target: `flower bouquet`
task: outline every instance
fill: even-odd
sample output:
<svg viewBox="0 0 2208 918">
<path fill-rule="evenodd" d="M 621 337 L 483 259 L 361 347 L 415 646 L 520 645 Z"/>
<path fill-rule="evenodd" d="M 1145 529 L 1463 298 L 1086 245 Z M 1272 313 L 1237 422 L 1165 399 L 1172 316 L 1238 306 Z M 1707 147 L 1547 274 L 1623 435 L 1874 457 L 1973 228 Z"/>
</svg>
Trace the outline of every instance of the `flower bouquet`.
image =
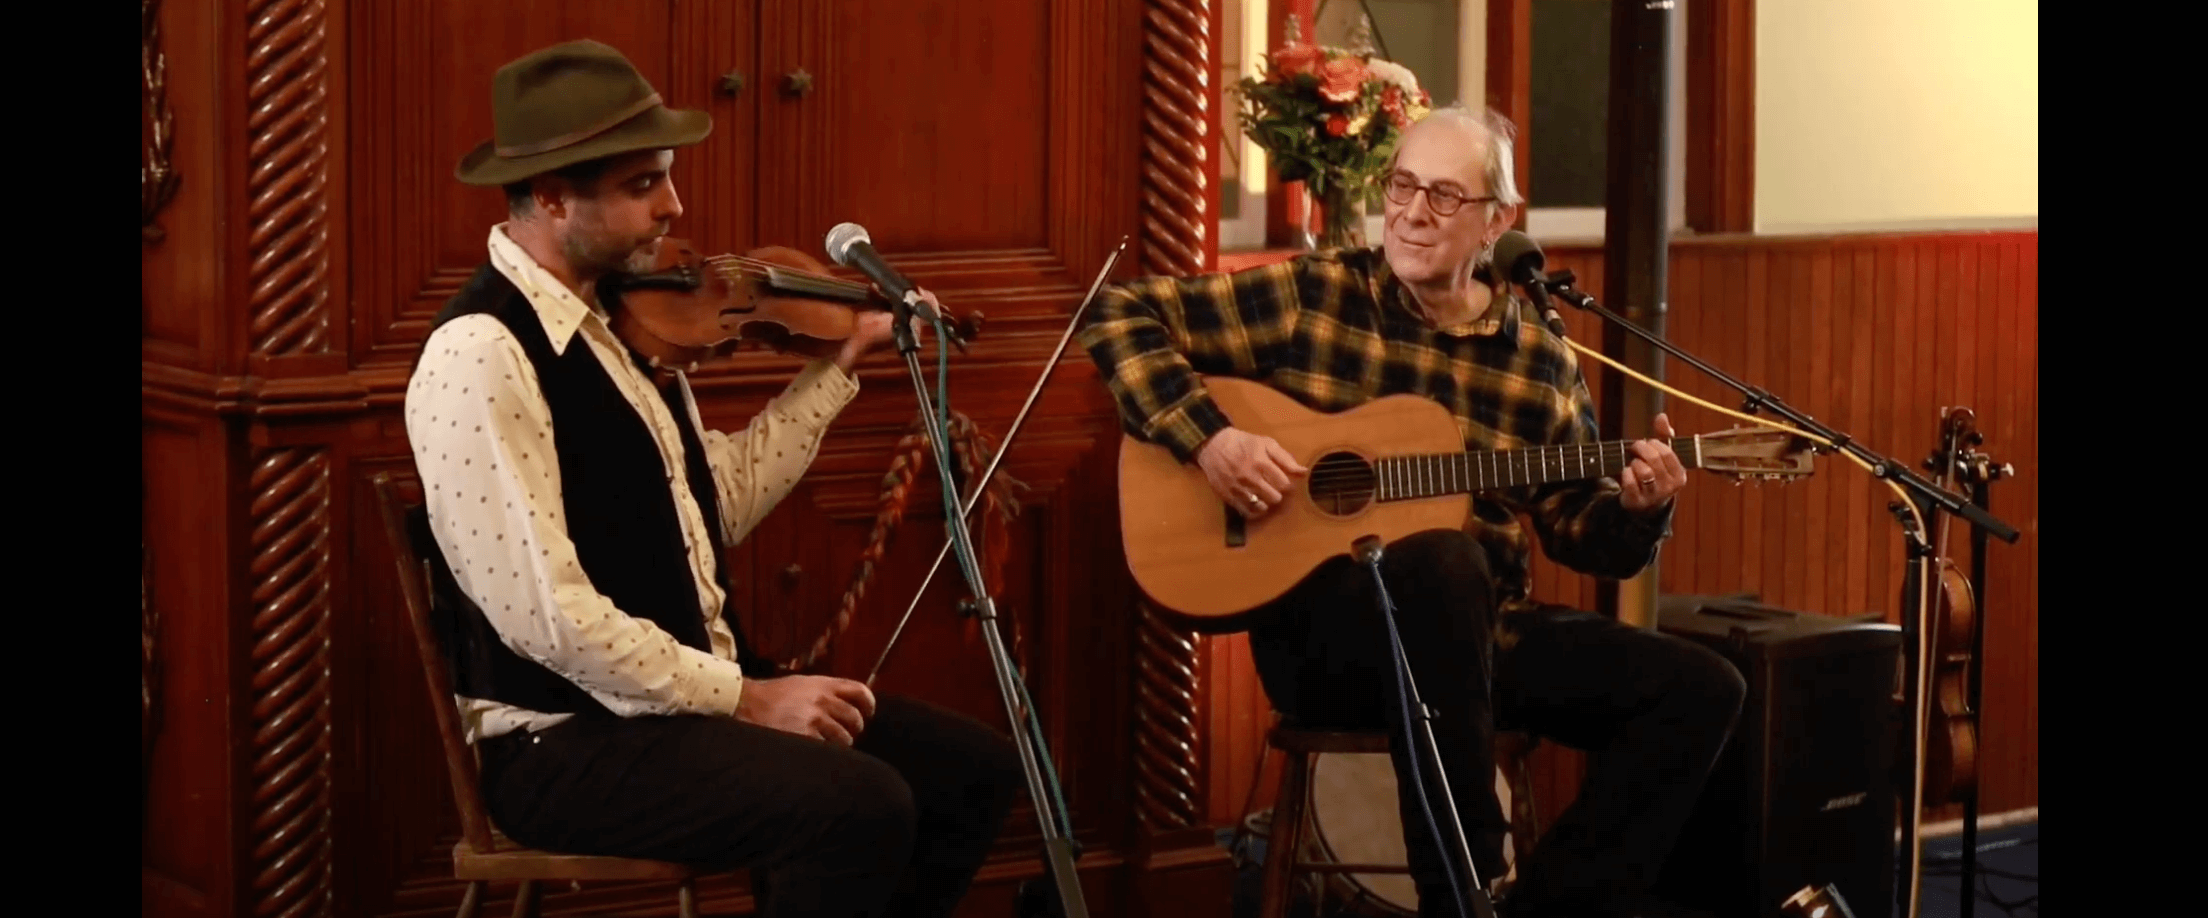
<svg viewBox="0 0 2208 918">
<path fill-rule="evenodd" d="M 1317 243 L 1320 248 L 1362 246 L 1364 205 L 1371 189 L 1384 171 L 1405 128 L 1425 114 L 1432 102 L 1408 67 L 1374 57 L 1361 41 L 1349 49 L 1303 43 L 1293 17 L 1286 28 L 1290 39 L 1260 62 L 1261 76 L 1244 78 L 1236 83 L 1240 122 L 1246 135 L 1267 153 L 1282 183 L 1303 181 L 1321 211 L 1324 226 Z"/>
</svg>

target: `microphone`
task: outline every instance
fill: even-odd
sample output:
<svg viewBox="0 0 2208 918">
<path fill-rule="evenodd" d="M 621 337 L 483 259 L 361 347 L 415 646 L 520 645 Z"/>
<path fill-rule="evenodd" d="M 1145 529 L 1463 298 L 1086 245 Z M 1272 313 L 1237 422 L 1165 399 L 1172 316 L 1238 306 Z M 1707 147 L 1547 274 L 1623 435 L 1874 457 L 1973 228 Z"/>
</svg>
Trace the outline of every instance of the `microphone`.
<svg viewBox="0 0 2208 918">
<path fill-rule="evenodd" d="M 827 235 L 825 245 L 828 255 L 836 264 L 862 271 L 893 300 L 906 305 L 932 324 L 940 321 L 938 315 L 920 295 L 916 287 L 886 263 L 872 245 L 867 230 L 854 223 L 846 222 L 836 225 Z"/>
<path fill-rule="evenodd" d="M 1561 338 L 1566 334 L 1564 323 L 1549 297 L 1548 279 L 1543 270 L 1545 258 L 1538 244 L 1528 236 L 1516 229 L 1503 233 L 1494 246 L 1492 263 L 1509 282 L 1523 286 L 1541 311 L 1548 327 Z"/>
</svg>

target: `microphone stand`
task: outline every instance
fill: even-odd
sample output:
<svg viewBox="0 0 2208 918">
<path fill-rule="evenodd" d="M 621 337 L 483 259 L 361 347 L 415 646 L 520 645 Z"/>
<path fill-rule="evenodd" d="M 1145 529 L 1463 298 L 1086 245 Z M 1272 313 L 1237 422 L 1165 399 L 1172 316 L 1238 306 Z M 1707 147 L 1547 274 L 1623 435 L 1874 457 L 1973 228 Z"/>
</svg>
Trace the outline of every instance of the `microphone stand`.
<svg viewBox="0 0 2208 918">
<path fill-rule="evenodd" d="M 2020 533 L 1963 497 L 1934 485 L 1909 470 L 1906 464 L 1895 462 L 1863 447 L 1851 438 L 1790 407 L 1771 393 L 1738 381 L 1604 307 L 1573 285 L 1576 279 L 1570 270 L 1560 270 L 1535 283 L 1547 288 L 1546 292 L 1577 308 L 1593 313 L 1747 396 L 1743 410 L 1752 414 L 1765 407 L 1788 421 L 1790 425 L 1829 440 L 1831 447 L 1819 446 L 1817 452 L 1845 451 L 1870 463 L 1875 477 L 1895 481 L 1913 495 L 1916 502 L 1935 510 L 1950 512 L 2013 545 Z"/>
<path fill-rule="evenodd" d="M 1742 383 L 1604 307 L 1574 286 L 1576 278 L 1568 269 L 1526 283 L 1621 328 L 1746 396 L 1743 411 L 1752 414 L 1767 408 L 1796 428 L 1825 439 L 1830 445 L 1817 445 L 1817 452 L 1844 451 L 1868 464 L 1874 476 L 1900 485 L 1909 499 L 1907 505 L 1897 499 L 1889 507 L 1902 526 L 1909 561 L 1904 578 L 1903 628 L 1912 664 L 1906 684 L 1918 712 L 1917 729 L 1910 730 L 1911 760 L 1917 760 L 1926 701 L 1921 619 L 1925 608 L 1923 566 L 1930 552 L 1926 531 L 1931 514 L 1946 511 L 1970 522 L 1978 535 L 1989 534 L 2013 545 L 2021 534 L 1972 501 L 1929 482 L 1902 464 L 1873 452 L 1851 438 L 1794 409 L 1766 390 Z M 1921 842 L 1917 829 L 1922 807 L 1921 769 L 1907 796 L 1901 851 L 1915 851 Z M 1897 885 L 1896 898 L 1902 916 L 1917 918 L 1922 870 L 1921 857 L 1915 857 L 1906 887 Z M 1914 525 L 1904 507 L 1912 505 L 1925 526 Z"/>
<path fill-rule="evenodd" d="M 1387 630 L 1396 670 L 1399 707 L 1405 741 L 1411 744 L 1409 759 L 1413 769 L 1414 787 L 1453 891 L 1458 914 L 1467 918 L 1496 918 L 1493 907 L 1478 876 L 1431 726 L 1433 711 L 1424 705 L 1415 685 L 1396 624 L 1393 605 L 1380 570 L 1384 544 L 1376 534 L 1357 539 L 1351 548 L 1358 562 L 1367 566 L 1374 577 L 1380 609 Z M 1427 786 L 1431 783 L 1438 789 L 1438 793 Z M 1444 822 L 1450 831 L 1441 830 Z M 1441 806 L 1434 805 L 1438 795 Z"/>
<path fill-rule="evenodd" d="M 977 481 L 972 498 L 961 506 L 945 420 L 934 404 L 918 356 L 919 342 L 911 327 L 916 311 L 909 299 L 893 302 L 893 338 L 911 377 L 949 511 L 945 514 L 948 548 L 955 549 L 961 571 L 974 598 L 960 610 L 981 620 L 981 631 L 992 665 L 1043 838 L 1043 860 L 1055 897 L 1057 918 L 1089 918 L 1076 870 L 1080 844 L 1072 838 L 1071 816 L 1061 796 L 1052 792 L 1058 785 L 1029 696 L 999 631 L 996 601 L 988 592 L 966 518 L 989 482 Z M 1027 888 L 1020 895 L 1026 910 L 1044 907 Z M 1009 437 L 999 448 L 998 461 L 1010 444 Z M 1105 270 L 1118 258 L 1116 251 Z"/>
</svg>

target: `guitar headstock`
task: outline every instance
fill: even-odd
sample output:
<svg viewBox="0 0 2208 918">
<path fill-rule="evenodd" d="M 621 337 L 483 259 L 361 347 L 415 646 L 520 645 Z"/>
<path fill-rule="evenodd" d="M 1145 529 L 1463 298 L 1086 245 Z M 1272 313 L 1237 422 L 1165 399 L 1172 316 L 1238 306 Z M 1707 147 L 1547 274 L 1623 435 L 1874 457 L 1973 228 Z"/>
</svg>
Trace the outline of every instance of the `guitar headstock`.
<svg viewBox="0 0 2208 918">
<path fill-rule="evenodd" d="M 1813 446 L 1809 441 L 1795 434 L 1760 426 L 1731 429 L 1697 436 L 1702 469 L 1733 476 L 1740 480 L 1788 481 L 1813 474 Z"/>
</svg>

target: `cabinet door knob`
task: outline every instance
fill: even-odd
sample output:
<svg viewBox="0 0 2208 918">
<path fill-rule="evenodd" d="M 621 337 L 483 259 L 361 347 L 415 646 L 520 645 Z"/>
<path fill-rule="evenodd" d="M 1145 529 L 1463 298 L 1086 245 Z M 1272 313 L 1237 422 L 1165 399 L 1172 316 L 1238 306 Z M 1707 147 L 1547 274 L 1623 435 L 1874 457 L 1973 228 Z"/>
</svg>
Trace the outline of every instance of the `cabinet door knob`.
<svg viewBox="0 0 2208 918">
<path fill-rule="evenodd" d="M 732 70 L 720 76 L 717 85 L 718 94 L 730 97 L 738 96 L 744 87 L 745 81 L 743 74 L 738 71 Z"/>
<path fill-rule="evenodd" d="M 781 574 L 783 582 L 786 588 L 794 588 L 799 582 L 803 573 L 801 565 L 792 562 L 782 570 Z"/>
<path fill-rule="evenodd" d="M 801 98 L 807 95 L 812 90 L 814 77 L 802 68 L 798 68 L 785 76 L 785 92 L 794 97 Z"/>
</svg>

